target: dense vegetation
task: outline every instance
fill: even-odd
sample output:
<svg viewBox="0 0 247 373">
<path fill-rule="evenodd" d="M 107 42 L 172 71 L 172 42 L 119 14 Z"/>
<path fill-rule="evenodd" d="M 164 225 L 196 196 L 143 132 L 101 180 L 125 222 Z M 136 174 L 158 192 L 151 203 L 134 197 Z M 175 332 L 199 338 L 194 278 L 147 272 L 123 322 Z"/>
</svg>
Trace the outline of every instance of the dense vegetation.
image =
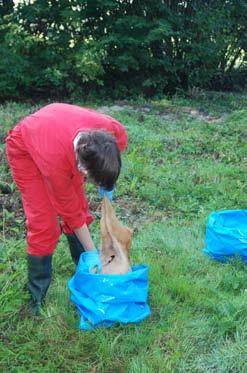
<svg viewBox="0 0 247 373">
<path fill-rule="evenodd" d="M 51 96 L 78 97 L 89 95 L 102 94 L 114 97 L 123 97 L 127 94 L 134 95 L 138 94 L 151 95 L 162 93 L 173 93 L 178 90 L 196 87 L 215 89 L 238 89 L 246 84 L 247 14 L 247 4 L 245 0 L 141 0 L 99 0 L 91 1 L 69 0 L 49 0 L 19 1 L 16 6 L 13 0 L 0 0 L 0 99 L 11 99 L 35 98 Z"/>
<path fill-rule="evenodd" d="M 149 373 L 164 372 L 188 372 L 247 373 L 247 337 L 246 266 L 239 259 L 226 264 L 214 262 L 202 255 L 207 217 L 213 210 L 247 208 L 246 150 L 247 96 L 243 88 L 247 86 L 247 0 L 35 0 L 0 0 L 0 270 L 0 372 L 7 372 Z M 31 318 L 26 311 L 27 300 L 26 283 L 25 219 L 19 193 L 12 180 L 6 160 L 4 139 L 8 131 L 23 117 L 55 99 L 95 108 L 115 117 L 126 126 L 129 136 L 129 146 L 123 157 L 123 167 L 114 198 L 114 207 L 120 219 L 134 230 L 131 255 L 132 263 L 146 263 L 150 266 L 149 301 L 152 311 L 151 317 L 139 325 L 117 325 L 112 328 L 83 333 L 77 330 L 79 319 L 71 302 L 66 284 L 75 269 L 68 252 L 67 243 L 62 235 L 53 259 L 54 267 L 53 281 L 47 296 L 47 302 L 40 318 Z M 91 230 L 95 243 L 99 246 L 100 199 L 94 186 L 88 184 L 86 188 L 91 210 L 95 217 Z M 204 90 L 237 90 L 239 93 L 207 92 Z"/>
</svg>

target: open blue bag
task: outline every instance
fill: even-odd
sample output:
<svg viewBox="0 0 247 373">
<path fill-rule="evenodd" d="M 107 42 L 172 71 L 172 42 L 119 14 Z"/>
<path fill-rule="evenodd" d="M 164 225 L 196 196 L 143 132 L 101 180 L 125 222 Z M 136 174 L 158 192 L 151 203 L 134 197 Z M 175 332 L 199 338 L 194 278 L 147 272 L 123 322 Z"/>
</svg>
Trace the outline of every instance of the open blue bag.
<svg viewBox="0 0 247 373">
<path fill-rule="evenodd" d="M 85 330 L 91 330 L 97 327 L 108 327 L 117 322 L 122 323 L 138 323 L 150 315 L 150 309 L 147 303 L 148 287 L 148 267 L 144 265 L 132 266 L 132 272 L 122 275 L 114 275 L 94 274 L 90 273 L 87 263 L 86 253 L 82 253 L 75 274 L 68 282 L 68 286 L 72 294 L 71 299 L 75 304 L 80 315 L 80 329 Z"/>
<path fill-rule="evenodd" d="M 225 211 L 214 212 L 209 215 L 206 230 L 206 244 L 203 252 L 207 254 L 214 259 L 219 261 L 226 262 L 231 258 L 239 256 L 245 262 L 247 262 L 247 210 L 223 210 Z"/>
</svg>

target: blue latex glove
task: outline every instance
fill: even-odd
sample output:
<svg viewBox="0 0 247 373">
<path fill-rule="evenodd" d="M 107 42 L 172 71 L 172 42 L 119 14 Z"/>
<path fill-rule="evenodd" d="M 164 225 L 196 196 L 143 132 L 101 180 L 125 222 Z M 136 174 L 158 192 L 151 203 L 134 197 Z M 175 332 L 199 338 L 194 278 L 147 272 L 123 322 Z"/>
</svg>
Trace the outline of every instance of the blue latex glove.
<svg viewBox="0 0 247 373">
<path fill-rule="evenodd" d="M 110 191 L 108 191 L 103 187 L 99 187 L 98 191 L 101 198 L 102 196 L 102 198 L 106 195 L 110 201 L 112 200 L 113 196 L 113 192 L 115 189 L 115 187 L 112 187 L 114 188 Z"/>
<path fill-rule="evenodd" d="M 100 273 L 101 271 L 101 263 L 100 256 L 98 250 L 95 250 L 91 251 L 87 251 L 82 254 L 85 265 L 90 273 Z"/>
</svg>

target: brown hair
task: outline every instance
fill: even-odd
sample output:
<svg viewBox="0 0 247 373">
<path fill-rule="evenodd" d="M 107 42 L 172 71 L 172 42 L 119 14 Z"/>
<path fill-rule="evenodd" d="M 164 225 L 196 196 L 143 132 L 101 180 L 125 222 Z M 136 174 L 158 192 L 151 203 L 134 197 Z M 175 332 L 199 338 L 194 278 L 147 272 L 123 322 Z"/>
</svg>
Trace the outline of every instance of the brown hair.
<svg viewBox="0 0 247 373">
<path fill-rule="evenodd" d="M 76 148 L 77 158 L 79 162 L 88 172 L 89 177 L 97 184 L 108 190 L 112 190 L 115 183 L 119 176 L 121 168 L 121 158 L 119 149 L 115 138 L 107 132 L 102 130 L 98 130 L 96 131 L 82 132 L 77 143 Z"/>
</svg>

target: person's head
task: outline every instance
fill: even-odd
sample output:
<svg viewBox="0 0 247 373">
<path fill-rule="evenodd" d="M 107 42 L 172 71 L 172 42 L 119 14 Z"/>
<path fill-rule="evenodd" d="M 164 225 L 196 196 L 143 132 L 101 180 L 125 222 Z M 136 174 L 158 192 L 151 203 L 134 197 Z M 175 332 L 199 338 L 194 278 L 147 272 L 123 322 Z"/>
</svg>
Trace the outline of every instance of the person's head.
<svg viewBox="0 0 247 373">
<path fill-rule="evenodd" d="M 94 130 L 96 131 L 81 132 L 76 147 L 76 156 L 79 164 L 79 168 L 85 169 L 89 178 L 98 185 L 103 187 L 108 190 L 112 190 L 116 181 L 117 181 L 121 168 L 121 158 L 119 149 L 115 138 L 110 134 L 102 130 Z"/>
</svg>

